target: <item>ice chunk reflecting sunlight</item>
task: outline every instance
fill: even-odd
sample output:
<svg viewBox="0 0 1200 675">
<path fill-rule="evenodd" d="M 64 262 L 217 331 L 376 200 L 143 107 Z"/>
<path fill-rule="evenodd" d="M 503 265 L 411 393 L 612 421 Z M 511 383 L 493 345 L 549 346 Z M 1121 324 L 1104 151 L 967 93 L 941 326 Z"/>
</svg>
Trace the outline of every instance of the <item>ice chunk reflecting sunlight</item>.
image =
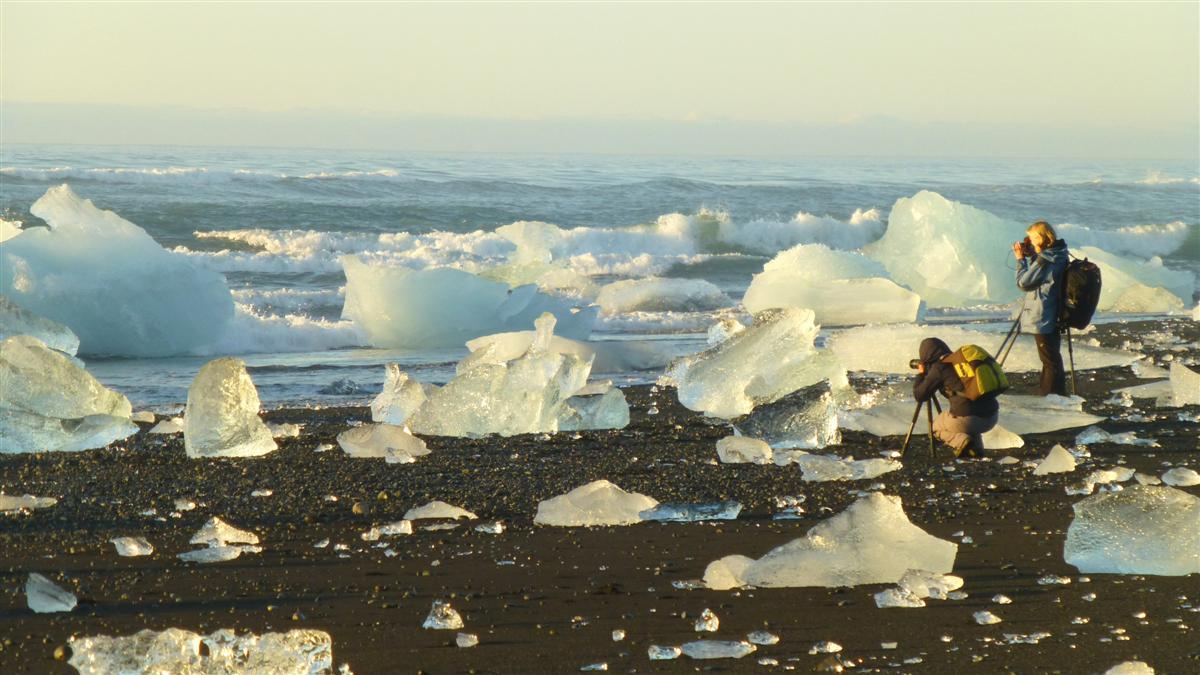
<svg viewBox="0 0 1200 675">
<path fill-rule="evenodd" d="M 177 627 L 160 631 L 144 630 L 129 636 L 98 636 L 72 637 L 67 641 L 72 655 L 68 663 L 84 675 L 106 675 L 110 673 L 187 673 L 197 675 L 215 675 L 223 673 L 243 673 L 247 675 L 316 675 L 332 672 L 332 639 L 329 634 L 319 630 L 301 629 L 281 633 L 247 634 L 239 637 L 233 629 L 221 629 L 205 636 Z"/>
<path fill-rule="evenodd" d="M 1121 491 L 1104 493 L 1088 497 L 1074 504 L 1074 517 L 1068 529 L 1064 550 L 1064 560 L 1085 573 L 1143 574 L 1178 576 L 1200 572 L 1200 499 L 1179 489 L 1163 486 L 1133 485 Z"/>
<path fill-rule="evenodd" d="M 608 481 L 601 479 L 577 488 L 565 494 L 539 502 L 534 520 L 535 524 L 557 526 L 628 525 L 643 521 L 642 513 L 658 506 L 657 500 L 642 494 L 627 492 Z"/>
<path fill-rule="evenodd" d="M 184 421 L 185 451 L 189 457 L 249 457 L 265 455 L 278 448 L 270 431 L 259 416 L 260 402 L 256 387 L 247 372 L 243 361 L 233 357 L 223 357 L 209 362 L 201 368 L 189 388 Z"/>
</svg>

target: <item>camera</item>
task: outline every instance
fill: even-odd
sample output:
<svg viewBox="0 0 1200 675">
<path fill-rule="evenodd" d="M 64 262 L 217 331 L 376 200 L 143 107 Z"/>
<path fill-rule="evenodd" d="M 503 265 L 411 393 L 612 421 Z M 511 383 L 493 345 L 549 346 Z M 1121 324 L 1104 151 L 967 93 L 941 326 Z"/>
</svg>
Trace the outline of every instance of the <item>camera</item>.
<svg viewBox="0 0 1200 675">
<path fill-rule="evenodd" d="M 1018 245 L 1025 257 L 1031 257 L 1035 255 L 1035 251 L 1030 237 L 1026 236 Z"/>
<path fill-rule="evenodd" d="M 922 363 L 920 359 L 913 359 L 909 361 L 909 368 L 916 370 L 921 367 Z"/>
</svg>

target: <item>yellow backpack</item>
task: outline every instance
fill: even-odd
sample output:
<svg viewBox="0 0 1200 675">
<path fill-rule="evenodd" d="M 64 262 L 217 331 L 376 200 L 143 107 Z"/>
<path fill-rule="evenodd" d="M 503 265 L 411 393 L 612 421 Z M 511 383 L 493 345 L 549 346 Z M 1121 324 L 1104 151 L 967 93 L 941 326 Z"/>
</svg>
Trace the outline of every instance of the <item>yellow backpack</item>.
<svg viewBox="0 0 1200 675">
<path fill-rule="evenodd" d="M 1010 385 L 1001 367 L 985 349 L 973 344 L 966 344 L 954 352 L 942 358 L 942 362 L 953 365 L 956 373 L 962 382 L 964 390 L 963 397 L 973 401 L 988 395 L 998 395 L 1009 389 Z"/>
</svg>

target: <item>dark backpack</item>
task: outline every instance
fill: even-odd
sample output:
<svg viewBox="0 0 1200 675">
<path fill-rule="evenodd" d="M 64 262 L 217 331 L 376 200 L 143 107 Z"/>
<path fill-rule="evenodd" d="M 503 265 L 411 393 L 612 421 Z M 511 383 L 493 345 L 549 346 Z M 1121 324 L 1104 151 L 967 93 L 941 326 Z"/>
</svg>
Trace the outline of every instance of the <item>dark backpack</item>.
<svg viewBox="0 0 1200 675">
<path fill-rule="evenodd" d="M 1079 330 L 1086 328 L 1090 324 L 1099 300 L 1102 286 L 1101 271 L 1097 265 L 1085 258 L 1069 260 L 1062 284 L 1062 301 L 1058 321 L 1059 330 L 1072 328 Z"/>
<path fill-rule="evenodd" d="M 976 345 L 968 344 L 941 359 L 942 362 L 952 365 L 963 386 L 963 396 L 969 400 L 974 401 L 988 395 L 996 396 L 1007 390 L 1010 385 L 1002 368 L 986 350 Z"/>
</svg>

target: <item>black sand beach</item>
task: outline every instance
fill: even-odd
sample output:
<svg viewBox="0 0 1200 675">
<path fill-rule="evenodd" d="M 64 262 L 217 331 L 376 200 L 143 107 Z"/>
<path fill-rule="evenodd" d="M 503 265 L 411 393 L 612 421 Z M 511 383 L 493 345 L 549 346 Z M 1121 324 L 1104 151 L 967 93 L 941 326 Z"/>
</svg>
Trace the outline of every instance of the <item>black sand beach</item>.
<svg viewBox="0 0 1200 675">
<path fill-rule="evenodd" d="M 679 406 L 671 389 L 628 388 L 633 421 L 625 430 L 477 439 L 426 438 L 433 453 L 407 465 L 345 457 L 333 440 L 353 420 L 370 421 L 368 408 L 274 410 L 265 419 L 304 424 L 301 437 L 280 439 L 280 450 L 260 459 L 187 459 L 182 437 L 141 434 L 107 448 L 79 453 L 0 456 L 0 485 L 6 493 L 57 497 L 54 507 L 0 518 L 0 673 L 72 673 L 65 662 L 67 637 L 180 627 L 206 633 L 222 627 L 259 632 L 308 627 L 333 636 L 334 665 L 348 664 L 354 672 L 569 672 L 603 661 L 611 671 L 647 672 L 853 669 L 857 672 L 1101 672 L 1124 660 L 1144 660 L 1161 673 L 1200 672 L 1200 583 L 1193 577 L 1080 575 L 1061 555 L 1075 497 L 1063 489 L 1092 469 L 1120 464 L 1158 476 L 1169 466 L 1200 468 L 1197 424 L 1144 400 L 1131 409 L 1105 403 L 1114 388 L 1140 383 L 1126 367 L 1079 373 L 1087 411 L 1110 417 L 1103 429 L 1157 439 L 1161 448 L 1095 443 L 1091 460 L 1069 474 L 1033 476 L 1030 469 L 991 461 L 1003 455 L 1039 460 L 1056 442 L 1070 446 L 1080 429 L 1025 436 L 1026 447 L 958 463 L 944 446 L 936 460 L 928 459 L 925 436 L 918 437 L 903 469 L 870 481 L 805 483 L 797 466 L 716 465 L 715 442 L 730 432 Z M 871 596 L 886 586 L 718 591 L 676 589 L 673 582 L 699 579 L 710 561 L 735 552 L 758 557 L 843 509 L 876 481 L 901 499 L 910 520 L 938 538 L 974 540 L 960 545 L 954 573 L 965 578 L 966 600 L 930 600 L 924 609 L 878 609 Z M 532 525 L 537 503 L 601 477 L 664 502 L 737 500 L 746 507 L 737 521 L 593 528 L 551 528 Z M 471 524 L 382 540 L 394 558 L 359 534 L 436 498 L 508 525 L 501 535 L 476 532 Z M 1135 339 L 1145 354 L 1197 357 L 1198 324 L 1187 319 L 1107 324 L 1088 335 L 1113 348 Z M 223 563 L 197 564 L 177 560 L 193 533 L 213 515 L 261 536 L 263 551 Z M 738 640 L 762 628 L 782 639 L 740 660 L 649 661 L 645 649 L 703 638 Z M 24 583 L 29 571 L 43 573 L 78 595 L 79 605 L 72 613 L 34 614 L 25 606 Z M 455 647 L 455 632 L 420 628 L 433 600 L 448 600 L 481 642 L 474 648 Z M 901 440 L 845 431 L 843 444 L 825 451 L 865 458 L 899 446 Z M 108 539 L 143 534 L 157 549 L 149 557 L 121 558 Z M 805 495 L 805 517 L 773 521 L 776 496 Z M 692 621 L 707 607 L 721 618 L 718 633 L 696 634 Z M 999 625 L 977 626 L 971 614 L 987 609 L 1004 619 Z M 822 639 L 844 647 L 837 655 L 808 653 Z M 198 508 L 173 515 L 176 498 L 192 498 Z M 1177 342 L 1143 340 L 1146 333 L 1166 330 Z M 1031 645 L 1005 636 L 1050 633 Z M 1018 376 L 1014 391 L 1032 390 L 1033 376 Z M 1045 575 L 1067 575 L 1069 584 L 1039 584 Z M 999 592 L 1012 598 L 1012 604 L 993 604 Z M 618 628 L 628 635 L 618 643 L 610 635 Z M 1146 421 L 1121 419 L 1139 411 Z"/>
</svg>

